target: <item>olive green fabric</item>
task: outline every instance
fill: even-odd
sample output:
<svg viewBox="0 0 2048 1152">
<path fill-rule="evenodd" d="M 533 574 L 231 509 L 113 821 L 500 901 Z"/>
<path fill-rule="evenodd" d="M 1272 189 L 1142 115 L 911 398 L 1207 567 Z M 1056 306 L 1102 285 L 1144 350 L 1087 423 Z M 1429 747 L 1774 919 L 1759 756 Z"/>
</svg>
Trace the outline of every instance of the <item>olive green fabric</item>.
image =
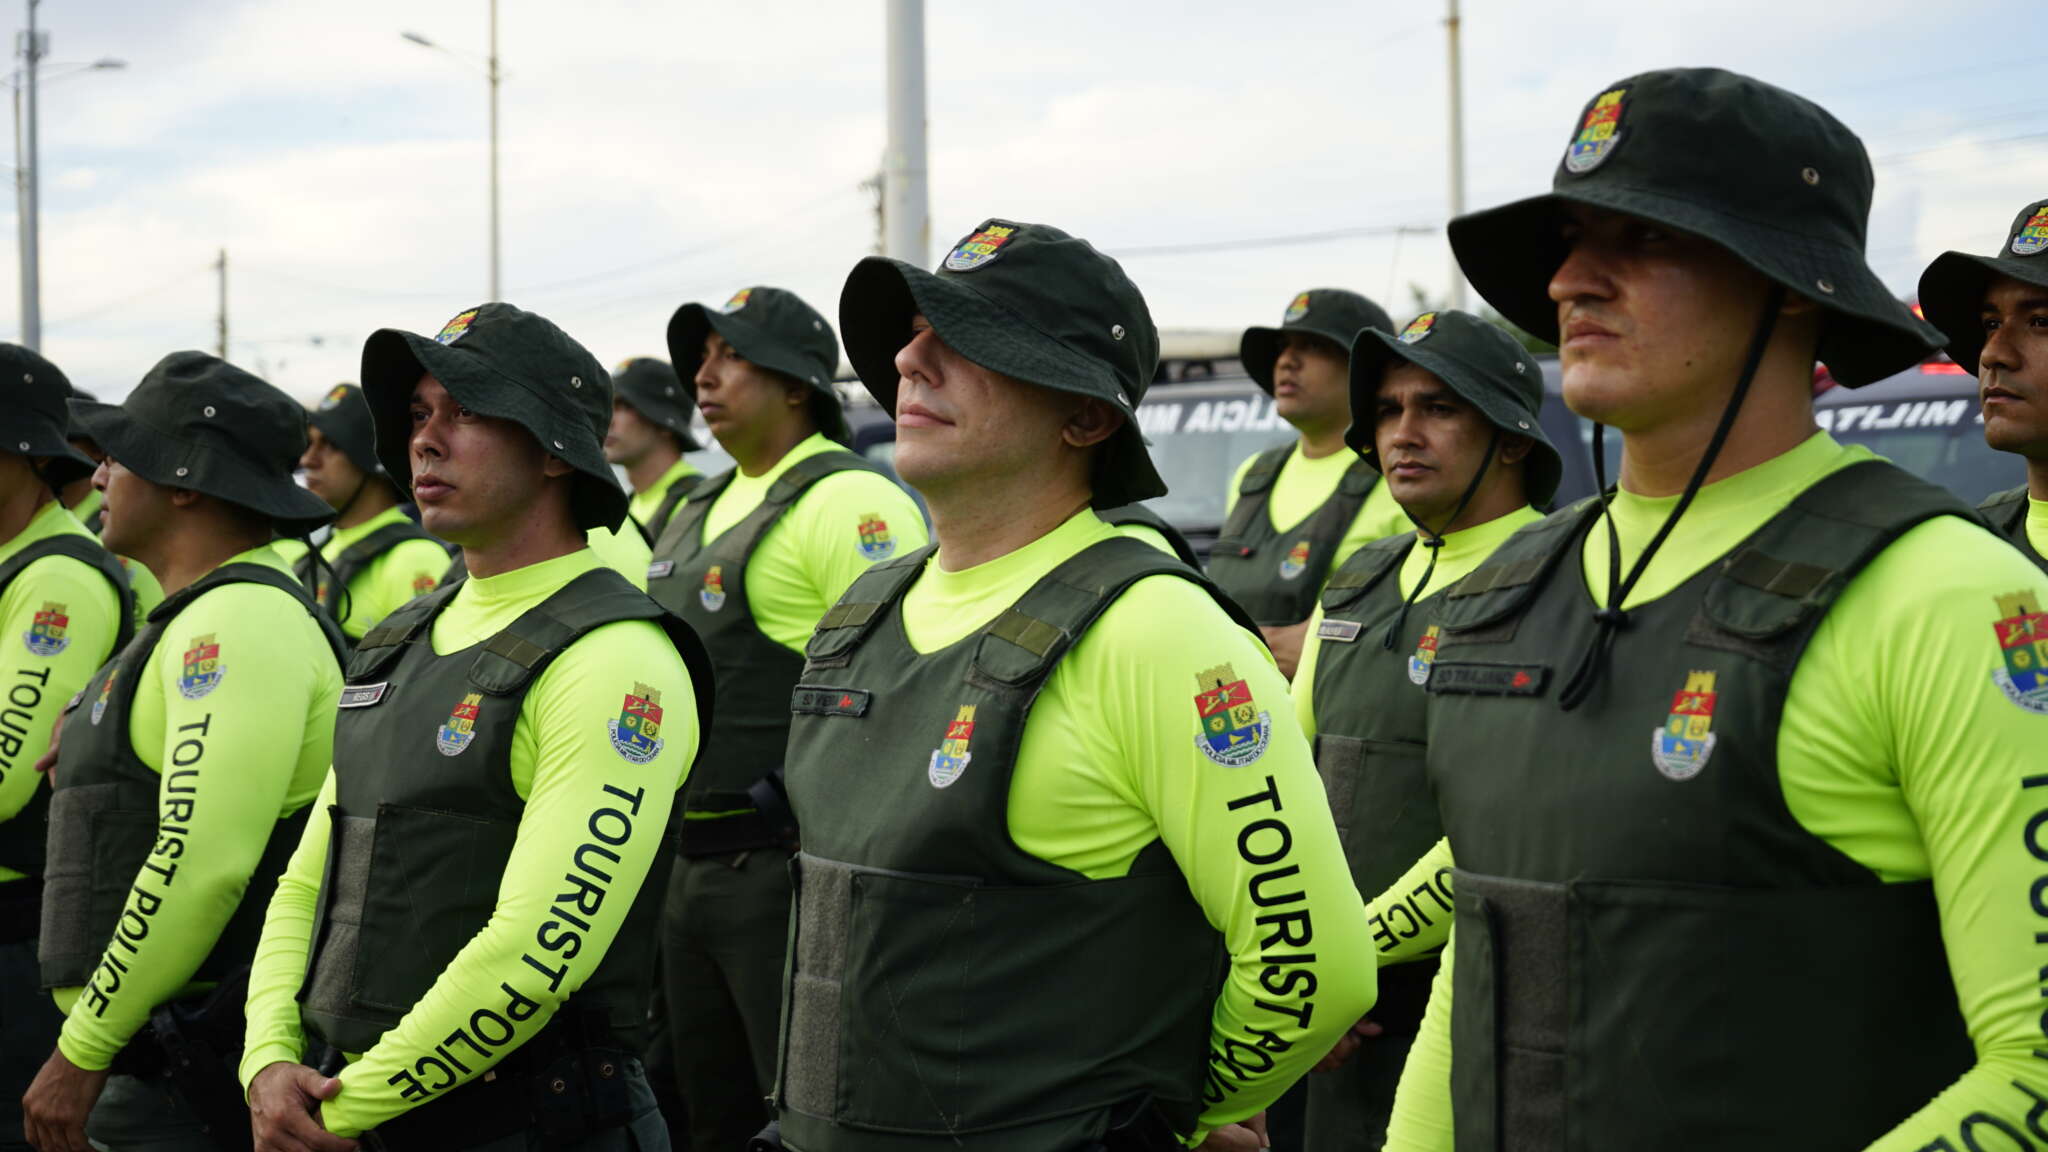
<svg viewBox="0 0 2048 1152">
<path fill-rule="evenodd" d="M 1278 328 L 1254 326 L 1246 329 L 1240 339 L 1240 360 L 1247 374 L 1269 395 L 1274 391 L 1273 372 L 1279 354 L 1281 338 L 1288 333 L 1303 333 L 1327 339 L 1347 355 L 1364 329 L 1392 333 L 1393 321 L 1385 309 L 1363 295 L 1342 289 L 1320 288 L 1298 293 L 1289 303 Z"/>
<path fill-rule="evenodd" d="M 2005 241 L 1998 252 L 1988 257 L 1948 250 L 1925 269 L 1918 284 L 1919 302 L 1928 320 L 1948 336 L 1947 350 L 1953 361 L 1975 375 L 1986 336 L 1980 319 L 1984 293 L 1993 281 L 2003 276 L 2035 287 L 2048 288 L 2048 221 L 2048 200 L 2035 200 L 2021 209 L 2007 232 Z"/>
<path fill-rule="evenodd" d="M 692 491 L 704 482 L 706 478 L 702 473 L 692 471 L 674 481 L 664 492 L 660 501 L 641 528 L 650 546 L 660 540 L 675 512 Z"/>
<path fill-rule="evenodd" d="M 1824 109 L 1804 98 L 1746 76 L 1717 69 L 1687 68 L 1642 73 L 1604 86 L 1575 121 L 1550 193 L 1453 219 L 1447 230 L 1460 267 L 1479 294 L 1511 322 L 1548 343 L 1560 342 L 1556 304 L 1548 296 L 1548 284 L 1569 250 L 1561 227 L 1572 204 L 1619 212 L 1711 240 L 1760 273 L 1821 307 L 1818 358 L 1845 387 L 1866 385 L 1914 365 L 1944 344 L 1943 335 L 1900 304 L 1865 261 L 1866 232 L 1873 186 L 1872 167 L 1861 141 Z"/>
<path fill-rule="evenodd" d="M 1099 510 L 1096 514 L 1103 522 L 1120 527 L 1141 526 L 1152 529 L 1162 537 L 1176 556 L 1191 568 L 1201 570 L 1201 561 L 1184 535 L 1174 526 L 1144 504 L 1132 504 L 1119 507 Z"/>
<path fill-rule="evenodd" d="M 525 428 L 547 451 L 579 472 L 571 504 L 578 530 L 617 529 L 626 515 L 628 497 L 601 451 L 611 418 L 613 390 L 609 375 L 584 347 L 547 319 L 499 301 L 458 312 L 432 338 L 394 328 L 376 330 L 365 342 L 361 363 L 362 385 L 374 419 L 378 457 L 401 491 L 411 491 L 409 400 L 422 375 L 432 375 L 458 403 L 481 415 L 510 420 Z"/>
<path fill-rule="evenodd" d="M 55 489 L 92 473 L 95 463 L 68 443 L 69 429 L 68 399 L 78 393 L 61 371 L 38 353 L 19 344 L 0 342 L 0 395 L 6 398 L 0 405 L 0 452 L 45 458 L 43 477 Z"/>
<path fill-rule="evenodd" d="M 283 535 L 298 535 L 332 519 L 335 513 L 321 500 L 292 479 L 307 446 L 307 414 L 299 403 L 265 381 L 218 358 L 199 352 L 176 352 L 161 359 L 118 407 L 77 398 L 68 401 L 73 433 L 91 438 L 106 454 L 154 485 L 197 491 L 269 516 Z"/>
<path fill-rule="evenodd" d="M 716 311 L 698 302 L 682 305 L 671 318 L 667 332 L 669 351 L 679 375 L 693 383 L 701 366 L 706 336 L 715 330 L 745 359 L 810 387 L 811 411 L 818 430 L 837 443 L 848 444 L 851 437 L 834 383 L 839 360 L 838 341 L 824 317 L 794 293 L 773 287 L 757 286 L 738 290 Z"/>
<path fill-rule="evenodd" d="M 1209 586 L 1172 558 L 1140 540 L 1115 536 L 1067 559 L 988 625 L 934 653 L 918 655 L 902 629 L 901 598 L 931 557 L 930 548 L 870 568 L 828 614 L 810 643 L 803 683 L 795 690 L 787 772 L 792 801 L 804 823 L 804 850 L 796 860 L 796 907 L 775 1100 L 785 1140 L 808 1151 L 971 1147 L 999 1152 L 1082 1146 L 1101 1135 L 1111 1109 L 1149 1095 L 1177 1132 L 1192 1132 L 1200 1111 L 1208 1021 L 1221 973 L 1222 948 L 1162 841 L 1151 842 L 1122 877 L 1094 880 L 1026 853 L 1010 837 L 1007 812 L 1014 764 L 1035 694 L 1092 622 L 1134 582 L 1163 572 Z"/>
<path fill-rule="evenodd" d="M 88 983 L 115 933 L 136 877 L 156 846 L 162 778 L 138 757 L 130 737 L 129 714 L 141 672 L 178 613 L 207 591 L 232 583 L 256 583 L 284 590 L 320 622 L 338 661 L 346 645 L 298 582 L 263 565 L 234 563 L 221 566 L 163 601 L 132 640 L 90 681 L 63 725 L 64 768 L 53 778 L 39 954 L 40 976 L 44 988 L 75 988 Z M 304 808 L 275 824 L 244 896 L 192 978 L 216 981 L 249 962 L 260 930 L 268 893 L 297 842 L 307 816 Z"/>
<path fill-rule="evenodd" d="M 1112 508 L 1167 493 L 1149 454 L 1136 420 L 1137 407 L 1157 373 L 1160 341 L 1145 300 L 1119 263 L 1084 241 L 1053 227 L 991 218 L 955 244 L 935 273 L 885 257 L 864 257 L 848 276 L 840 300 L 841 329 L 854 370 L 885 411 L 894 412 L 899 377 L 894 356 L 911 340 L 910 318 L 922 313 L 945 345 L 979 366 L 1037 386 L 1103 399 L 1124 416 L 1124 424 L 1098 450 L 1093 479 L 1093 508 Z"/>
<path fill-rule="evenodd" d="M 1337 552 L 1365 500 L 1381 477 L 1363 459 L 1352 463 L 1331 495 L 1316 511 L 1285 531 L 1276 528 L 1267 510 L 1271 492 L 1294 446 L 1284 445 L 1260 453 L 1244 473 L 1237 498 L 1209 556 L 1207 575 L 1260 625 L 1294 625 L 1306 619 L 1314 607 L 1325 580 L 1338 558 Z"/>
<path fill-rule="evenodd" d="M 1949 975 L 1930 883 L 1889 883 L 1801 825 L 1786 806 L 1775 758 L 1788 683 L 1812 634 L 1850 578 L 1911 527 L 1942 515 L 1969 515 L 1949 494 L 1880 461 L 1847 467 L 1812 486 L 1741 545 L 1669 594 L 1632 608 L 1612 675 L 1575 711 L 1556 708 L 1557 662 L 1593 630 L 1575 560 L 1599 513 L 1594 499 L 1526 527 L 1444 595 L 1428 716 L 1429 776 L 1457 859 L 1452 1088 L 1459 1150 L 1759 1146 L 1860 1150 L 1943 1089 L 1974 1061 Z M 1794 1020 L 1800 1044 L 1776 1043 Z"/>
<path fill-rule="evenodd" d="M 1978 505 L 1978 513 L 1995 531 L 2012 541 L 2017 548 L 2045 572 L 2048 572 L 2048 557 L 2037 551 L 2026 530 L 2030 505 L 2028 486 L 2022 485 L 2016 488 L 1991 495 Z"/>
<path fill-rule="evenodd" d="M 634 357 L 620 363 L 611 374 L 617 396 L 648 420 L 670 431 L 676 437 L 680 451 L 691 452 L 703 447 L 695 438 L 692 422 L 697 396 L 694 367 L 688 375 L 681 374 L 668 362 L 652 357 Z"/>
<path fill-rule="evenodd" d="M 1378 472 L 1380 468 L 1375 435 L 1378 390 L 1387 369 L 1398 361 L 1413 364 L 1430 373 L 1477 410 L 1490 425 L 1504 433 L 1526 437 L 1534 443 L 1526 462 L 1524 486 L 1530 505 L 1547 508 L 1562 477 L 1562 458 L 1542 427 L 1538 416 L 1543 402 L 1543 376 L 1535 360 L 1504 329 L 1467 312 L 1446 310 L 1419 314 L 1398 335 L 1374 330 L 1361 331 L 1351 350 L 1350 401 L 1353 418 L 1344 441 Z"/>
<path fill-rule="evenodd" d="M 666 630 L 698 685 L 700 715 L 709 710 L 708 668 L 694 636 L 615 572 L 601 567 L 575 579 L 485 643 L 440 657 L 429 641 L 433 622 L 458 589 L 446 587 L 401 608 L 365 636 L 352 662 L 337 719 L 331 837 L 302 1002 L 302 1018 L 313 1034 L 346 1052 L 365 1052 L 414 1005 L 491 917 L 526 802 L 511 783 L 513 733 L 527 690 L 556 656 L 594 628 L 619 620 L 652 620 Z M 601 1016 L 630 1044 L 644 1024 L 653 970 L 653 928 L 668 873 L 659 864 L 637 891 L 618 940 L 573 999 L 579 1008 Z M 603 884 L 602 860 L 579 853 L 575 864 Z M 436 732 L 430 762 L 421 733 Z"/>
<path fill-rule="evenodd" d="M 375 559 L 403 542 L 418 539 L 440 544 L 438 540 L 410 519 L 376 529 L 342 550 L 330 563 L 315 564 L 315 553 L 309 551 L 293 564 L 294 573 L 314 594 L 317 603 L 338 620 L 343 616 L 340 600 L 357 576 Z M 324 581 L 317 580 L 318 568 L 328 568 L 331 577 Z"/>
</svg>

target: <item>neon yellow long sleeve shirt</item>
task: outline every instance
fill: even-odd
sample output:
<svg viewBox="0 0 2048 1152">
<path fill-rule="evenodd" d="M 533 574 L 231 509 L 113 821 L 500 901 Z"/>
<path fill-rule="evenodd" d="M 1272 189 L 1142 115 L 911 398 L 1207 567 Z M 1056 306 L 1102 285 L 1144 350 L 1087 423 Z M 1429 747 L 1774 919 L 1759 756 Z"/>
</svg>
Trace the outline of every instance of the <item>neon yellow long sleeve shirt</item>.
<svg viewBox="0 0 2048 1152">
<path fill-rule="evenodd" d="M 686 459 L 680 458 L 647 489 L 633 493 L 629 501 L 629 514 L 633 520 L 644 527 L 657 510 L 672 486 L 684 477 L 697 473 L 698 469 Z"/>
<path fill-rule="evenodd" d="M 1305 456 L 1301 440 L 1297 439 L 1270 491 L 1266 515 L 1275 529 L 1283 532 L 1291 530 L 1322 506 L 1335 492 L 1346 471 L 1358 458 L 1347 448 L 1316 459 Z M 1359 546 L 1413 528 L 1386 485 L 1380 482 L 1367 495 L 1330 564 L 1333 573 Z M 1225 518 L 1235 506 L 1243 478 L 1257 456 L 1247 458 L 1234 470 L 1228 490 Z"/>
<path fill-rule="evenodd" d="M 2048 918 L 2039 899 L 2042 858 L 2035 830 L 2048 816 L 2048 714 L 2007 692 L 1993 675 L 2005 666 L 1995 629 L 2009 597 L 2048 604 L 2048 579 L 2005 542 L 1959 517 L 1920 524 L 1893 543 L 1850 583 L 1819 626 L 1791 679 L 1776 751 L 1786 805 L 1801 824 L 1889 883 L 1932 878 L 1950 969 L 1978 1060 L 1958 1081 L 1870 1147 L 1875 1152 L 1962 1152 L 2005 1132 L 2042 1138 L 2048 1078 L 2034 1052 L 2048 1049 L 2040 976 L 2048 957 Z M 1703 489 L 1624 607 L 1660 598 L 1728 551 L 1815 482 L 1871 455 L 1816 434 L 1789 453 Z M 1450 1149 L 1448 1000 L 1449 950 L 1396 1102 L 1388 1149 Z M 1626 566 L 1655 532 L 1676 499 L 1639 497 L 1623 491 L 1612 505 Z M 1595 530 L 1581 551 L 1590 601 L 1597 601 L 1607 582 L 1607 534 Z"/>
<path fill-rule="evenodd" d="M 1286 683 L 1259 639 L 1237 627 L 1201 589 L 1179 578 L 1160 575 L 1134 584 L 1094 623 L 1053 672 L 1032 707 L 1014 770 L 1007 813 L 1011 836 L 1025 852 L 1096 879 L 1125 876 L 1142 848 L 1162 839 L 1231 956 L 1228 976 L 1213 1009 L 1209 1075 L 1196 1143 L 1208 1130 L 1258 1113 L 1312 1065 L 1371 1004 L 1377 988 L 1372 966 L 1355 960 L 1370 954 L 1363 914 L 1309 750 L 1288 706 Z M 905 596 L 902 620 L 917 651 L 932 652 L 984 626 L 1060 562 L 1119 531 L 1084 510 L 1041 539 L 981 565 L 951 573 L 941 550 Z M 1265 749 L 1251 762 L 1230 768 L 1205 754 L 1196 697 L 1219 667 L 1244 680 L 1268 732 Z M 1252 900 L 1252 878 L 1281 867 L 1300 869 L 1285 882 L 1286 899 Z"/>
<path fill-rule="evenodd" d="M 657 857 L 668 815 L 699 743 L 690 674 L 663 632 L 649 621 L 621 621 L 594 629 L 558 656 L 528 690 L 514 728 L 510 778 L 526 805 L 492 916 L 397 1024 L 341 1072 L 341 1094 L 321 1107 L 324 1124 L 337 1135 L 355 1136 L 482 1074 L 533 1036 L 591 975 L 614 941 L 640 885 Z M 313 820 L 284 872 L 267 915 L 251 976 L 247 1042 L 239 1073 L 244 1086 L 272 1062 L 303 1060 L 306 1048 L 295 998 L 303 979 L 329 841 L 329 824 Z M 430 641 L 436 654 L 454 653 L 491 637 L 579 575 L 603 565 L 588 549 L 496 576 L 469 579 L 433 624 Z M 618 856 L 615 886 L 595 910 L 578 905 L 590 925 L 575 956 L 541 950 L 535 942 L 563 930 L 553 911 L 563 875 L 585 839 L 594 810 L 619 806 L 611 788 L 637 796 L 626 842 L 608 845 Z M 605 726 L 635 683 L 654 686 L 670 704 L 662 751 L 646 765 L 633 765 L 612 747 Z M 484 1055 L 452 1040 L 481 1006 L 501 1011 L 515 1029 L 510 1042 Z M 332 803 L 336 788 L 330 774 L 321 803 Z M 506 1011 L 515 996 L 536 1007 Z"/>
<path fill-rule="evenodd" d="M 160 786 L 159 857 L 136 875 L 124 916 L 148 925 L 146 933 L 113 944 L 86 987 L 53 990 L 59 1008 L 67 1013 L 58 1047 L 71 1062 L 88 1069 L 105 1069 L 157 1006 L 191 989 L 191 979 L 243 899 L 265 900 L 269 893 L 248 891 L 249 881 L 277 822 L 312 801 L 331 755 L 334 713 L 343 677 L 321 628 L 296 599 L 281 590 L 252 584 L 231 584 L 205 592 L 178 614 L 141 670 L 130 715 L 129 736 L 137 757 L 159 775 L 176 756 L 176 794 L 167 775 Z M 218 647 L 222 676 L 215 686 L 193 699 L 180 690 L 183 654 L 208 634 Z M 230 559 L 290 571 L 267 545 Z M 66 771 L 61 754 L 54 772 Z"/>
<path fill-rule="evenodd" d="M 2030 497 L 2026 525 L 2027 538 L 2036 553 L 2048 557 L 2048 501 L 2034 499 Z"/>
<path fill-rule="evenodd" d="M 349 583 L 346 610 L 337 618 L 345 635 L 357 640 L 398 607 L 436 587 L 450 566 L 450 556 L 436 541 L 412 538 L 387 549 L 361 568 Z M 319 549 L 323 558 L 332 563 L 348 548 L 375 531 L 408 520 L 401 508 L 393 507 L 355 526 L 335 530 Z"/>
</svg>

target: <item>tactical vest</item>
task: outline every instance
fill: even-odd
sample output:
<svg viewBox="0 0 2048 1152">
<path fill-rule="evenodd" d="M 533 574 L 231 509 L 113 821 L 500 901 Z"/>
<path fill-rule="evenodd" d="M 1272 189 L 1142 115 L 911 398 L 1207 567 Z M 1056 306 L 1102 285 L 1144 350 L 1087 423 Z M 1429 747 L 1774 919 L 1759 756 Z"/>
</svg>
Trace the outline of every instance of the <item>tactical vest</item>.
<svg viewBox="0 0 2048 1152">
<path fill-rule="evenodd" d="M 1728 554 L 1664 597 L 1633 608 L 1592 696 L 1567 713 L 1555 701 L 1562 675 L 1595 633 L 1594 609 L 1579 571 L 1582 542 L 1600 519 L 1593 499 L 1524 528 L 1444 596 L 1428 726 L 1430 776 L 1457 859 L 1452 1084 L 1459 1152 L 1702 1148 L 1862 1149 L 1945 1088 L 1974 1061 L 1944 955 L 1931 883 L 1887 883 L 1797 822 L 1784 800 L 1776 751 L 1787 689 L 1809 639 L 1853 576 L 1911 527 L 1941 515 L 1971 515 L 1950 494 L 1876 460 L 1828 475 Z"/>
<path fill-rule="evenodd" d="M 49 808 L 49 845 L 39 951 L 41 982 L 47 988 L 86 985 L 120 924 L 130 891 L 158 841 L 159 795 L 165 780 L 136 754 L 130 735 L 130 717 L 136 689 L 151 656 L 178 614 L 206 592 L 231 584 L 253 583 L 285 591 L 319 623 L 338 664 L 345 657 L 346 643 L 297 580 L 267 565 L 239 562 L 222 565 L 171 596 L 151 612 L 135 637 L 93 677 L 63 722 L 61 763 L 54 777 Z M 277 819 L 240 902 L 192 979 L 217 982 L 251 960 L 270 894 L 304 828 L 306 808 Z M 206 770 L 233 774 L 245 766 L 217 762 Z"/>
<path fill-rule="evenodd" d="M 2020 551 L 2044 571 L 2048 573 L 2048 557 L 2036 551 L 2027 532 L 2027 519 L 2030 506 L 2027 486 L 2023 485 L 2017 488 L 1990 496 L 1978 505 L 1978 513 L 1992 529 L 2012 541 Z"/>
<path fill-rule="evenodd" d="M 879 564 L 858 578 L 813 634 L 801 683 L 793 693 L 787 781 L 804 827 L 804 850 L 793 863 L 796 908 L 775 1101 L 786 1141 L 806 1151 L 972 1147 L 985 1152 L 1029 1152 L 1082 1145 L 1099 1136 L 1110 1108 L 1149 1095 L 1181 1133 L 1193 1129 L 1223 951 L 1162 841 L 1141 850 L 1127 877 L 1097 881 L 1024 853 L 1008 835 L 1010 781 L 1033 700 L 1068 651 L 1127 587 L 1148 576 L 1167 573 L 1199 583 L 1244 627 L 1250 624 L 1202 578 L 1143 541 L 1121 537 L 1097 543 L 1059 565 L 987 626 L 942 650 L 920 655 L 908 643 L 900 603 L 934 549 Z"/>
<path fill-rule="evenodd" d="M 316 602 L 339 620 L 341 614 L 340 603 L 344 592 L 369 563 L 403 542 L 415 539 L 429 540 L 445 548 L 444 544 L 408 518 L 377 528 L 341 551 L 326 567 L 332 568 L 330 582 L 323 585 L 316 583 L 315 555 L 311 549 L 294 563 L 294 572 L 307 587 L 314 590 Z"/>
<path fill-rule="evenodd" d="M 724 854 L 772 845 L 780 839 L 767 822 L 755 818 L 764 798 L 749 791 L 781 768 L 790 726 L 789 695 L 803 668 L 803 656 L 759 631 L 747 593 L 746 567 L 759 543 L 811 486 L 833 473 L 877 470 L 851 452 L 827 451 L 796 461 L 769 487 L 759 505 L 714 540 L 704 541 L 702 528 L 712 506 L 736 475 L 731 469 L 695 487 L 656 545 L 648 573 L 648 594 L 695 629 L 710 654 L 718 688 L 718 717 L 705 731 L 699 769 L 690 775 L 682 804 L 691 816 L 682 836 L 684 855 Z"/>
<path fill-rule="evenodd" d="M 312 1033 L 344 1052 L 365 1052 L 423 996 L 458 953 L 490 920 L 525 807 L 510 777 L 514 733 L 526 692 L 554 659 L 589 631 L 619 620 L 647 620 L 662 626 L 690 672 L 700 722 L 711 709 L 711 669 L 695 636 L 611 568 L 599 568 L 580 575 L 490 639 L 442 657 L 433 653 L 432 624 L 460 586 L 439 589 L 395 611 L 364 637 L 351 663 L 337 718 L 330 840 L 307 973 L 300 992 L 302 1018 Z M 584 1018 L 602 1018 L 619 1037 L 631 1043 L 642 1028 L 654 978 L 653 945 L 669 869 L 665 852 L 642 880 L 611 950 L 572 999 Z M 568 880 L 586 887 L 611 884 L 608 850 L 594 839 L 592 851 L 579 850 Z M 595 798 L 592 831 L 631 824 L 631 801 Z M 651 760 L 658 748 L 642 723 L 631 737 Z M 629 787 L 633 775 L 622 771 L 618 784 Z M 613 743 L 629 738 L 615 726 Z"/>
<path fill-rule="evenodd" d="M 665 490 L 664 496 L 646 522 L 639 525 L 642 534 L 651 547 L 661 538 L 676 509 L 688 495 L 706 480 L 703 474 L 694 472 L 679 478 Z"/>
<path fill-rule="evenodd" d="M 1427 696 L 1423 688 L 1432 667 L 1434 638 L 1429 631 L 1442 590 L 1415 603 L 1389 650 L 1384 637 L 1405 601 L 1398 575 L 1417 538 L 1409 532 L 1362 546 L 1336 571 L 1323 592 L 1313 693 L 1316 720 L 1315 757 L 1356 888 L 1368 901 L 1397 880 L 1444 835 L 1425 770 Z M 1376 1022 L 1409 1033 L 1418 1028 L 1437 966 L 1434 959 L 1381 967 L 1379 996 L 1372 1013 Z"/>
<path fill-rule="evenodd" d="M 1156 512 L 1142 504 L 1135 503 L 1099 511 L 1095 515 L 1104 522 L 1116 526 L 1141 525 L 1159 532 L 1181 561 L 1197 571 L 1201 571 L 1201 561 L 1184 535 Z"/>
<path fill-rule="evenodd" d="M 1261 625 L 1281 626 L 1298 624 L 1309 616 L 1344 538 L 1379 476 L 1361 460 L 1352 463 L 1331 495 L 1317 510 L 1284 532 L 1275 527 L 1268 512 L 1272 490 L 1294 446 L 1286 444 L 1257 455 L 1240 482 L 1238 498 L 1210 554 L 1208 576 Z"/>
<path fill-rule="evenodd" d="M 30 565 L 49 556 L 65 556 L 92 567 L 104 577 L 116 592 L 118 616 L 113 652 L 118 653 L 131 641 L 134 631 L 134 594 L 126 572 L 115 558 L 94 539 L 66 533 L 35 541 L 0 563 L 0 595 Z M 0 867 L 39 876 L 45 868 L 47 819 L 51 791 L 38 784 L 25 806 L 0 823 Z M 12 714 L 0 712 L 0 731 L 15 737 L 24 736 Z M 69 644 L 63 636 L 36 639 L 33 631 L 23 643 Z M 32 763 L 18 759 L 7 771 L 33 772 Z M 49 652 L 53 657 L 61 646 Z"/>
</svg>

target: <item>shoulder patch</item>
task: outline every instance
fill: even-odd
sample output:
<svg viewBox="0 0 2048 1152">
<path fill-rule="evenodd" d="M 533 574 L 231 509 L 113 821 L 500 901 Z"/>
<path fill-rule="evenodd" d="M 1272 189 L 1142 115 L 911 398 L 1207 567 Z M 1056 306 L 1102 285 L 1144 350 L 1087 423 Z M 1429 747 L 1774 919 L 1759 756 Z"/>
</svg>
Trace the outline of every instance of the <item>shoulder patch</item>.
<svg viewBox="0 0 2048 1152">
<path fill-rule="evenodd" d="M 39 657 L 49 658 L 60 654 L 69 647 L 67 606 L 62 603 L 46 601 L 34 614 L 30 630 L 23 634 L 23 642 L 30 653 Z"/>
<path fill-rule="evenodd" d="M 858 548 L 862 556 L 871 562 L 887 559 L 896 552 L 896 542 L 890 532 L 886 520 L 878 513 L 869 512 L 861 516 L 857 529 Z"/>
<path fill-rule="evenodd" d="M 2003 660 L 1991 678 L 2005 696 L 2016 705 L 2030 712 L 2048 715 L 2048 615 L 2032 592 L 2016 592 L 1996 597 L 2000 618 L 1993 624 Z"/>
<path fill-rule="evenodd" d="M 224 677 L 225 668 L 216 634 L 209 633 L 195 637 L 184 654 L 178 686 L 181 695 L 186 699 L 195 700 L 203 698 L 216 688 Z"/>
<path fill-rule="evenodd" d="M 1194 698 L 1201 727 L 1195 743 L 1208 759 L 1227 767 L 1242 767 L 1259 759 L 1270 744 L 1270 714 L 1259 709 L 1246 682 L 1236 674 L 1232 665 L 1226 663 L 1197 674 L 1198 691 Z"/>
<path fill-rule="evenodd" d="M 611 744 L 619 755 L 630 763 L 644 765 L 656 758 L 665 746 L 665 739 L 660 734 L 663 711 L 660 705 L 660 693 L 650 686 L 636 682 L 630 692 L 626 692 L 619 717 L 606 721 Z"/>
<path fill-rule="evenodd" d="M 416 572 L 410 584 L 412 596 L 417 597 L 433 591 L 438 585 L 439 581 L 438 575 L 428 572 Z"/>
</svg>

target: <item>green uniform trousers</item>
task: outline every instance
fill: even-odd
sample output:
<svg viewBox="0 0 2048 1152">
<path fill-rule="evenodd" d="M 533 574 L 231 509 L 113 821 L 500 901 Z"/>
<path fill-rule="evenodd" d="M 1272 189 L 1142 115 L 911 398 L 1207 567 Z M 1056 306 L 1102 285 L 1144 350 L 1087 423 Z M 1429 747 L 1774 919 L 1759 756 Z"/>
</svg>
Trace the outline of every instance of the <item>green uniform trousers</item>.
<svg viewBox="0 0 2048 1152">
<path fill-rule="evenodd" d="M 36 938 L 0 945 L 0 1152 L 25 1151 L 21 1099 L 54 1049 L 63 1021 L 50 996 L 39 988 Z"/>
<path fill-rule="evenodd" d="M 88 1140 L 106 1152 L 219 1152 L 222 1146 L 213 1140 L 180 1093 L 161 1078 L 144 1079 L 119 1074 L 110 1076 L 86 1123 Z"/>
<path fill-rule="evenodd" d="M 768 1122 L 765 1100 L 773 1085 L 792 892 L 786 851 L 760 849 L 733 855 L 676 859 L 664 911 L 662 949 L 664 987 L 678 1086 L 688 1113 L 689 1147 L 693 1152 L 737 1151 Z"/>
</svg>

